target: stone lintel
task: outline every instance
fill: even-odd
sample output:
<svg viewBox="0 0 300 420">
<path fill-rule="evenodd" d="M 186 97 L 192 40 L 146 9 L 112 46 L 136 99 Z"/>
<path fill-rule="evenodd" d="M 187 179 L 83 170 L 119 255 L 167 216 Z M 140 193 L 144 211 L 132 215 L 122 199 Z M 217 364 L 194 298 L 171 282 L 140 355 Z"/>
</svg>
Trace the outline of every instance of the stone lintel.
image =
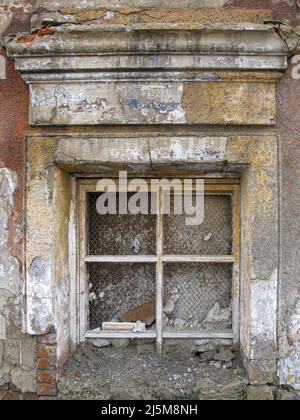
<svg viewBox="0 0 300 420">
<path fill-rule="evenodd" d="M 16 66 L 30 86 L 30 122 L 31 126 L 128 125 L 182 124 L 189 125 L 205 124 L 214 125 L 242 125 L 273 126 L 276 120 L 275 105 L 275 83 L 286 69 L 288 52 L 285 44 L 269 25 L 253 24 L 224 24 L 204 25 L 193 23 L 150 23 L 140 24 L 97 24 L 69 24 L 37 30 L 29 34 L 6 38 L 7 53 L 16 60 Z"/>
</svg>

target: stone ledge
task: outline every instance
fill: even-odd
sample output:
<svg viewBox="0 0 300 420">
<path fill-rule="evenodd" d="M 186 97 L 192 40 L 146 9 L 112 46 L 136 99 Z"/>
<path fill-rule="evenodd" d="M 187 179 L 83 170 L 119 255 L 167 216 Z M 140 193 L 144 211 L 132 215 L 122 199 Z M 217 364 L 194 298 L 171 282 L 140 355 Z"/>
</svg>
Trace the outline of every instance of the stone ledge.
<svg viewBox="0 0 300 420">
<path fill-rule="evenodd" d="M 213 24 L 203 25 L 195 23 L 190 24 L 182 23 L 158 23 L 152 22 L 137 24 L 114 24 L 102 25 L 92 24 L 86 25 L 68 24 L 57 27 L 42 28 L 31 33 L 8 37 L 5 41 L 8 52 L 11 56 L 50 55 L 70 54 L 117 53 L 148 53 L 161 52 L 165 54 L 174 52 L 195 53 L 213 53 L 260 54 L 264 55 L 273 54 L 284 56 L 288 53 L 286 44 L 275 32 L 272 25 L 252 24 L 243 23 L 237 24 Z"/>
</svg>

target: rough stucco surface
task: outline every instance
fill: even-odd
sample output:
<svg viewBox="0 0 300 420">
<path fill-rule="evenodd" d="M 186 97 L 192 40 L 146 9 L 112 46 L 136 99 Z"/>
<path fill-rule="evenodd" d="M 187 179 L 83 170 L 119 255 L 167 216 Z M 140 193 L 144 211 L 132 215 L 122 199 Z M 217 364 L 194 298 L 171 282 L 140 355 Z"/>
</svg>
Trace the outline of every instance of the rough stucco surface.
<svg viewBox="0 0 300 420">
<path fill-rule="evenodd" d="M 280 206 L 281 216 L 281 266 L 279 274 L 279 323 L 278 327 L 279 339 L 279 374 L 281 383 L 291 385 L 299 390 L 300 386 L 300 337 L 299 333 L 300 327 L 299 309 L 300 289 L 300 261 L 299 257 L 300 241 L 299 237 L 300 225 L 300 136 L 299 100 L 300 94 L 300 81 L 292 79 L 292 70 L 291 68 L 280 82 L 277 91 L 278 128 L 280 152 L 280 166 L 281 200 Z M 295 0 L 234 0 L 226 3 L 232 6 L 238 6 L 254 8 L 269 7 L 273 9 L 275 18 L 288 19 L 295 26 L 300 25 L 300 8 Z"/>
<path fill-rule="evenodd" d="M 1 351 L 0 366 L 0 386 L 8 382 L 12 382 L 22 392 L 35 392 L 36 388 L 35 383 L 35 342 L 33 337 L 25 336 L 20 332 L 21 327 L 22 301 L 22 295 L 21 290 L 22 284 L 19 263 L 17 259 L 9 254 L 7 245 L 8 239 L 8 221 L 13 209 L 14 201 L 14 193 L 18 185 L 17 176 L 15 172 L 6 168 L 1 168 L 0 171 L 0 272 L 0 347 Z"/>
<path fill-rule="evenodd" d="M 22 221 L 23 217 L 22 209 L 23 197 L 22 191 L 23 187 L 23 142 L 28 123 L 28 100 L 27 89 L 20 77 L 13 69 L 13 64 L 11 60 L 6 60 L 6 79 L 0 82 L 0 215 L 0 385 L 11 382 L 23 392 L 34 392 L 36 388 L 35 383 L 35 338 L 22 334 L 22 309 L 23 305 L 22 296 L 23 281 L 22 277 L 23 243 Z"/>
</svg>

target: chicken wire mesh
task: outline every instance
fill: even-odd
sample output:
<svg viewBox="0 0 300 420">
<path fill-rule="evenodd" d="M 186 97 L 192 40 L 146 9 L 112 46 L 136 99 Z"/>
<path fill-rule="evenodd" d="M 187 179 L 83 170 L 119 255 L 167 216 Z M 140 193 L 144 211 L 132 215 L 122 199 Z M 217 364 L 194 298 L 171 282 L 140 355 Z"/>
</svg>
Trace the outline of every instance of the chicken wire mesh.
<svg viewBox="0 0 300 420">
<path fill-rule="evenodd" d="M 221 329 L 226 329 L 232 327 L 231 309 L 230 311 L 232 292 L 232 266 L 229 264 L 187 264 L 166 264 L 164 268 L 164 292 L 165 296 L 164 319 L 164 326 L 168 329 L 180 330 Z M 207 316 L 211 313 L 210 317 Z"/>
<path fill-rule="evenodd" d="M 121 320 L 123 315 L 129 311 L 134 309 L 138 306 L 149 302 L 155 300 L 155 289 L 156 269 L 155 264 L 88 264 L 89 291 L 89 314 L 88 318 L 90 330 L 101 328 L 103 322 L 109 322 L 113 320 Z"/>
<path fill-rule="evenodd" d="M 88 255 L 156 255 L 156 216 L 151 214 L 150 210 L 151 202 L 150 195 L 148 196 L 149 210 L 149 215 L 122 215 L 118 214 L 114 215 L 109 214 L 105 215 L 100 215 L 97 210 L 96 203 L 101 193 L 89 193 L 87 198 L 88 218 Z M 119 194 L 117 194 L 117 204 L 119 200 Z M 133 194 L 128 194 L 128 200 Z"/>
<path fill-rule="evenodd" d="M 218 195 L 212 196 L 206 195 L 204 198 L 204 223 L 194 226 L 186 226 L 186 215 L 166 215 L 164 221 L 164 254 L 203 255 L 230 255 L 232 252 L 233 240 L 231 196 L 223 195 Z M 174 196 L 171 200 L 171 209 L 174 208 Z"/>
<path fill-rule="evenodd" d="M 164 264 L 164 289 L 165 295 L 164 328 L 171 330 L 227 329 L 232 327 L 231 300 L 232 278 L 232 266 L 228 264 L 184 264 Z M 88 264 L 89 294 L 88 321 L 90 330 L 101 328 L 102 323 L 122 318 L 125 313 L 156 299 L 155 288 L 156 269 L 155 264 L 116 264 Z M 232 251 L 233 239 L 231 196 L 215 196 L 205 196 L 205 219 L 203 225 L 190 227 L 185 224 L 186 215 L 164 215 L 164 254 L 230 255 Z M 156 215 L 146 215 L 98 215 L 96 204 L 100 193 L 88 193 L 88 254 L 93 255 L 156 255 Z M 173 208 L 173 199 L 171 199 L 171 208 Z"/>
</svg>

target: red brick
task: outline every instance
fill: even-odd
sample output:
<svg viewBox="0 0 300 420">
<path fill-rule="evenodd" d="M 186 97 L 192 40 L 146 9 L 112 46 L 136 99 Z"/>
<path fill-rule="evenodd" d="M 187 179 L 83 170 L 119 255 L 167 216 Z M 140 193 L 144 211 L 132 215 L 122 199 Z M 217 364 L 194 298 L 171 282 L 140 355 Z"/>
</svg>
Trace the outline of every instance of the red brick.
<svg viewBox="0 0 300 420">
<path fill-rule="evenodd" d="M 38 373 L 37 377 L 37 381 L 40 383 L 44 383 L 55 384 L 56 382 L 56 373 L 54 372 L 44 371 L 42 371 Z"/>
<path fill-rule="evenodd" d="M 21 394 L 20 396 L 20 400 L 29 401 L 35 401 L 39 399 L 39 398 L 37 394 L 29 393 L 24 393 L 26 394 Z"/>
<path fill-rule="evenodd" d="M 7 392 L 8 391 L 0 391 L 0 401 L 3 400 Z"/>
<path fill-rule="evenodd" d="M 9 220 L 8 239 L 8 245 L 11 255 L 17 257 L 21 266 L 23 259 L 23 237 L 20 233 L 20 226 L 22 225 L 23 213 L 23 202 L 24 180 L 23 176 L 24 170 L 24 141 L 28 125 L 28 88 L 14 68 L 14 64 L 12 60 L 6 59 L 6 79 L 0 82 L 0 145 L 0 165 L 15 170 L 18 176 L 19 183 L 19 187 L 14 196 L 14 210 Z M 5 55 L 4 50 L 0 48 L 0 55 Z M 17 32 L 21 29 L 17 28 Z"/>
<path fill-rule="evenodd" d="M 10 385 L 10 391 L 19 393 L 20 391 L 12 382 Z"/>
<path fill-rule="evenodd" d="M 48 396 L 48 397 L 57 395 L 57 388 L 55 384 L 45 384 L 40 383 L 39 385 L 38 383 L 38 395 L 41 396 Z"/>
<path fill-rule="evenodd" d="M 2 399 L 4 401 L 15 401 L 19 400 L 19 393 L 15 392 L 7 392 Z"/>
<path fill-rule="evenodd" d="M 54 361 L 54 359 L 40 358 L 42 359 L 38 359 L 37 364 L 37 369 L 40 370 L 50 370 L 56 367 L 56 365 Z"/>
<path fill-rule="evenodd" d="M 56 355 L 56 347 L 54 346 L 43 345 L 39 345 L 37 351 L 37 357 L 40 358 L 54 358 Z"/>
</svg>

